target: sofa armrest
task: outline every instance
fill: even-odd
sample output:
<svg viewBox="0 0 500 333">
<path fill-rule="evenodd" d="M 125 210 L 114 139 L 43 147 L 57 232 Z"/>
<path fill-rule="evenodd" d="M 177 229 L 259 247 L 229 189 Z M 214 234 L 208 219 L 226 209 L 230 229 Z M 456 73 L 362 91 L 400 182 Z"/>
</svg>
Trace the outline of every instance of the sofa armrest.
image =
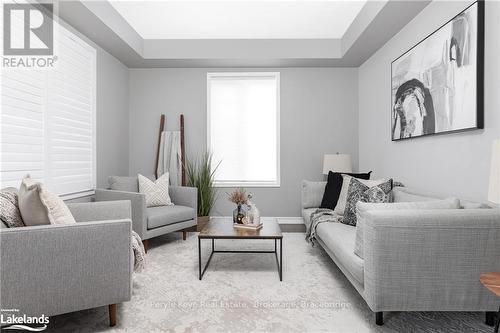
<svg viewBox="0 0 500 333">
<path fill-rule="evenodd" d="M 197 194 L 198 189 L 195 187 L 173 186 L 169 186 L 169 194 L 173 203 L 176 205 L 180 205 L 189 207 L 193 208 L 197 211 L 197 206 L 198 192 Z"/>
<path fill-rule="evenodd" d="M 95 222 L 2 229 L 0 233 L 0 257 L 1 261 L 0 282 L 3 308 L 16 308 L 29 315 L 53 315 L 128 301 L 131 297 L 132 256 L 131 251 L 131 220 L 112 220 Z"/>
<path fill-rule="evenodd" d="M 129 200 L 131 204 L 132 224 L 133 229 L 142 239 L 147 231 L 146 212 L 146 204 L 145 195 L 140 193 L 132 192 L 121 191 L 102 189 L 96 189 L 95 194 L 95 199 L 97 202 L 104 201 Z"/>
<path fill-rule="evenodd" d="M 326 181 L 309 181 L 303 180 L 302 183 L 301 199 L 302 209 L 315 208 L 320 207 L 325 189 Z"/>
<path fill-rule="evenodd" d="M 130 201 L 123 200 L 119 201 L 108 201 L 98 202 L 76 203 L 68 203 L 67 205 L 76 221 L 78 222 L 101 221 L 107 220 L 132 219 L 131 210 L 131 205 Z"/>
<path fill-rule="evenodd" d="M 500 271 L 500 209 L 456 209 L 446 210 L 435 210 L 369 211 L 367 215 L 364 236 L 364 297 L 372 311 L 443 311 L 494 311 L 497 306 L 497 300 L 479 283 L 479 277 L 482 272 Z"/>
</svg>

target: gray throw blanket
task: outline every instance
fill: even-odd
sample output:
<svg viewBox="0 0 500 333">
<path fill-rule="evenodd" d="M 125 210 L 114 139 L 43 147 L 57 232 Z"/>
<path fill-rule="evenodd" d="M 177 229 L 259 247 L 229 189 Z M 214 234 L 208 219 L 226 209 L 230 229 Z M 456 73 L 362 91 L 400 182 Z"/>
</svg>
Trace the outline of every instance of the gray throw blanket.
<svg viewBox="0 0 500 333">
<path fill-rule="evenodd" d="M 333 210 L 329 209 L 320 208 L 311 214 L 311 223 L 309 228 L 306 233 L 306 240 L 314 246 L 315 241 L 316 237 L 316 230 L 317 226 L 321 223 L 328 222 L 332 222 L 336 223 L 339 222 L 340 215 L 336 214 Z"/>
<path fill-rule="evenodd" d="M 132 231 L 132 247 L 134 255 L 134 272 L 139 272 L 143 270 L 145 266 L 145 250 L 141 239 L 139 235 L 134 231 Z"/>
</svg>

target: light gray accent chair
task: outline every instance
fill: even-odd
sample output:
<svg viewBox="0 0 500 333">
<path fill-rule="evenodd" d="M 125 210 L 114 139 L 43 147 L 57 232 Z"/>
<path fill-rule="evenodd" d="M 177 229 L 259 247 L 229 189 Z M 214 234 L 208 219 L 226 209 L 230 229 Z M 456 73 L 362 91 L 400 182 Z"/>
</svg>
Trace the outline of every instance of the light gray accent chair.
<svg viewBox="0 0 500 333">
<path fill-rule="evenodd" d="M 65 225 L 49 225 L 0 229 L 0 256 L 1 262 L 0 279 L 2 309 L 19 309 L 20 315 L 37 316 L 51 316 L 108 305 L 110 325 L 115 326 L 117 318 L 117 304 L 131 300 L 132 289 L 133 255 L 131 247 L 131 233 L 132 227 L 130 201 L 110 201 L 95 203 L 68 203 L 69 208 L 77 223 Z"/>
<path fill-rule="evenodd" d="M 174 205 L 170 206 L 146 207 L 145 195 L 139 193 L 138 180 L 137 176 L 132 177 L 112 176 L 109 179 L 109 185 L 108 189 L 97 189 L 95 195 L 96 201 L 120 200 L 130 200 L 132 209 L 132 219 L 133 229 L 142 239 L 146 252 L 149 244 L 148 240 L 154 237 L 177 231 L 183 231 L 183 238 L 185 241 L 187 229 L 197 225 L 197 188 L 192 187 L 174 186 L 169 186 L 169 194 Z M 150 176 L 149 179 L 155 179 Z"/>
<path fill-rule="evenodd" d="M 485 311 L 487 319 L 498 308 L 498 300 L 481 285 L 479 279 L 480 273 L 500 271 L 500 207 L 465 200 L 461 200 L 461 209 L 409 210 L 373 210 L 368 212 L 364 229 L 364 260 L 355 254 L 356 227 L 337 223 L 320 223 L 316 229 L 317 242 L 322 246 L 346 277 L 365 300 L 370 309 L 375 313 L 376 324 L 383 325 L 383 311 Z M 320 205 L 326 182 L 316 182 L 302 181 L 302 212 L 307 229 L 311 224 L 310 216 Z M 420 193 L 410 189 L 397 187 L 393 190 L 395 202 L 427 201 L 443 199 Z"/>
</svg>

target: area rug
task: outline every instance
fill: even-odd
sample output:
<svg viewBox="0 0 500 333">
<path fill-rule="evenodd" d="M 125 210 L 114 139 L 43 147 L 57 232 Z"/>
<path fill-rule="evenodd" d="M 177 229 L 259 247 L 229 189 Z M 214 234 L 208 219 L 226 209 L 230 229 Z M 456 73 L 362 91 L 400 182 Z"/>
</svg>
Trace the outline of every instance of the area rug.
<svg viewBox="0 0 500 333">
<path fill-rule="evenodd" d="M 324 251 L 319 247 L 311 247 L 300 233 L 284 233 L 283 281 L 279 282 L 274 254 L 215 254 L 202 282 L 198 278 L 198 264 L 197 235 L 191 232 L 187 240 L 183 241 L 180 234 L 172 234 L 150 240 L 145 271 L 134 276 L 134 288 L 132 300 L 118 306 L 118 324 L 113 328 L 109 328 L 107 307 L 99 308 L 51 317 L 48 332 L 267 332 L 458 332 L 491 332 L 492 328 L 484 325 L 484 313 L 429 312 L 393 313 L 385 314 L 385 326 L 375 326 L 374 315 L 363 300 Z M 220 249 L 273 249 L 273 240 L 249 240 L 244 243 L 227 240 L 218 240 L 215 245 Z M 206 240 L 203 244 L 205 262 L 210 250 L 210 241 Z"/>
</svg>

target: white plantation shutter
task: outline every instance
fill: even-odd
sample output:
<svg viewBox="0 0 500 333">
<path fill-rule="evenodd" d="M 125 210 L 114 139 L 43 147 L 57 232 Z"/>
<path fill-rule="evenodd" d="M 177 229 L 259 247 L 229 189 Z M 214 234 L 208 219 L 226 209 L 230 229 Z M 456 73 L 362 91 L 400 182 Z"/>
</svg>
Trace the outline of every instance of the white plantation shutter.
<svg viewBox="0 0 500 333">
<path fill-rule="evenodd" d="M 35 71 L 31 69 L 3 69 L 1 81 L 1 160 L 0 181 L 2 187 L 11 186 L 18 187 L 23 176 L 28 173 L 34 178 L 43 182 L 53 191 L 65 198 L 71 198 L 91 194 L 95 188 L 96 162 L 95 153 L 96 50 L 62 26 L 54 26 L 55 35 L 54 39 L 56 60 L 55 68 Z"/>
<path fill-rule="evenodd" d="M 20 181 L 26 172 L 38 180 L 44 180 L 44 111 L 45 97 L 44 74 L 36 71 L 2 71 L 2 82 L 1 143 L 1 187 L 13 186 L 18 188 Z"/>
<path fill-rule="evenodd" d="M 50 111 L 47 115 L 47 163 L 48 183 L 55 192 L 64 195 L 86 192 L 95 188 L 95 82 L 95 72 L 96 50 L 91 47 L 66 29 L 60 27 L 57 40 L 60 46 L 57 51 L 58 61 L 56 69 L 47 72 L 48 89 L 47 94 L 47 106 Z"/>
</svg>

